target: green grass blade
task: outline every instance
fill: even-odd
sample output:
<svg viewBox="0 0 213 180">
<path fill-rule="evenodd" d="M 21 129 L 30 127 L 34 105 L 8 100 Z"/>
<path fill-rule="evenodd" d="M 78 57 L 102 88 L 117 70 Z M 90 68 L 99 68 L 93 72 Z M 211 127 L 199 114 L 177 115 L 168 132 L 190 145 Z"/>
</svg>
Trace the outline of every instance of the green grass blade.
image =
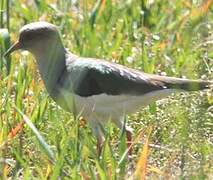
<svg viewBox="0 0 213 180">
<path fill-rule="evenodd" d="M 19 114 L 23 117 L 23 119 L 27 125 L 28 125 L 35 135 L 41 145 L 44 149 L 47 155 L 52 162 L 56 161 L 55 160 L 54 154 L 47 143 L 46 143 L 44 139 L 37 129 L 27 116 L 24 114 L 23 114 L 21 110 L 15 106 L 14 107 Z"/>
</svg>

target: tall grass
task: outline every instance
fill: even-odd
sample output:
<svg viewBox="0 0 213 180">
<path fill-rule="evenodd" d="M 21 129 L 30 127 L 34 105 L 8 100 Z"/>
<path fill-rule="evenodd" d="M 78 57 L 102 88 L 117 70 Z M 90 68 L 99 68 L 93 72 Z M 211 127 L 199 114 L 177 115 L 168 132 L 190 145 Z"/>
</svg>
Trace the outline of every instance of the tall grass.
<svg viewBox="0 0 213 180">
<path fill-rule="evenodd" d="M 6 179 L 11 177 L 15 179 L 56 179 L 60 177 L 66 179 L 106 179 L 145 178 L 163 178 L 212 179 L 213 175 L 212 120 L 213 99 L 211 91 L 205 92 L 177 94 L 147 107 L 128 117 L 128 122 L 134 130 L 133 142 L 133 154 L 130 161 L 125 155 L 126 147 L 125 135 L 112 124 L 106 124 L 106 139 L 101 157 L 98 157 L 95 146 L 96 142 L 88 125 L 81 122 L 76 123 L 72 115 L 66 112 L 59 107 L 49 98 L 38 73 L 32 56 L 25 52 L 15 53 L 12 57 L 12 64 L 8 65 L 9 59 L 5 60 L 3 54 L 10 44 L 10 39 L 14 42 L 17 38 L 20 27 L 27 23 L 40 20 L 44 20 L 58 25 L 65 45 L 73 52 L 79 55 L 102 58 L 147 72 L 180 77 L 213 79 L 212 70 L 213 64 L 212 41 L 213 12 L 211 0 L 202 1 L 164 0 L 147 1 L 143 0 L 102 0 L 98 1 L 90 0 L 71 1 L 63 0 L 59 1 L 53 0 L 27 1 L 23 0 L 15 1 L 7 1 L 1 0 L 0 30 L 1 55 L 0 66 L 0 177 Z M 23 123 L 23 116 L 34 124 L 33 129 L 29 124 Z M 54 158 L 50 158 L 50 152 L 54 153 Z M 45 148 L 49 147 L 49 154 Z"/>
</svg>

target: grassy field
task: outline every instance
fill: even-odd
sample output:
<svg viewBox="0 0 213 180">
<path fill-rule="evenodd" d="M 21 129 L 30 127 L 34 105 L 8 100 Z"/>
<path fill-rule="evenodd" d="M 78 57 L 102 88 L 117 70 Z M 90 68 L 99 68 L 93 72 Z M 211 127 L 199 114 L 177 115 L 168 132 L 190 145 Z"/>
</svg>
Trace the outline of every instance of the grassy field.
<svg viewBox="0 0 213 180">
<path fill-rule="evenodd" d="M 49 97 L 39 76 L 35 62 L 31 54 L 24 52 L 14 53 L 11 58 L 3 59 L 3 54 L 10 44 L 17 40 L 19 28 L 30 22 L 42 20 L 50 22 L 58 26 L 65 45 L 72 52 L 82 56 L 103 58 L 150 73 L 179 77 L 213 79 L 213 11 L 212 0 L 198 0 L 194 1 L 176 0 L 155 0 L 151 1 L 145 0 L 82 0 L 76 1 L 58 0 L 0 0 L 0 41 L 1 47 L 0 72 L 0 179 L 58 179 L 104 179 L 162 179 L 213 179 L 213 94 L 211 90 L 202 92 L 176 94 L 153 104 L 127 117 L 128 123 L 134 129 L 133 140 L 133 154 L 131 160 L 125 156 L 126 146 L 125 135 L 112 124 L 106 126 L 106 139 L 101 157 L 97 157 L 96 146 L 96 140 L 92 134 L 88 124 L 74 119 L 72 115 L 66 112 L 56 105 L 54 101 Z"/>
</svg>

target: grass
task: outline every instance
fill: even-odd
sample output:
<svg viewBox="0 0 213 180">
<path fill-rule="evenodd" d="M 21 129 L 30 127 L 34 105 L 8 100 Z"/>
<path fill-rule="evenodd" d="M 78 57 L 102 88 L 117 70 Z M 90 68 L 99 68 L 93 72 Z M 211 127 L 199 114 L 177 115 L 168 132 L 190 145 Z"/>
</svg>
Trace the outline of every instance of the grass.
<svg viewBox="0 0 213 180">
<path fill-rule="evenodd" d="M 212 42 L 213 10 L 211 0 L 202 1 L 164 0 L 147 1 L 143 0 L 101 0 L 97 1 L 91 0 L 69 1 L 63 0 L 59 1 L 53 0 L 27 1 L 23 0 L 15 1 L 9 1 L 0 0 L 1 13 L 0 22 L 1 27 L 0 36 L 1 50 L 0 71 L 0 176 L 4 179 L 10 178 L 19 179 L 56 179 L 60 177 L 64 179 L 122 179 L 126 178 L 133 179 L 153 178 L 188 179 L 213 179 L 213 110 L 213 98 L 212 91 L 177 94 L 142 109 L 136 113 L 128 116 L 128 122 L 134 130 L 133 158 L 130 162 L 124 155 L 126 148 L 125 136 L 112 123 L 106 126 L 106 139 L 101 159 L 97 155 L 95 146 L 96 142 L 87 123 L 76 121 L 71 114 L 64 111 L 49 98 L 38 73 L 33 57 L 25 52 L 13 54 L 12 62 L 3 58 L 3 54 L 10 44 L 9 36 L 12 43 L 18 38 L 18 31 L 24 24 L 40 20 L 44 20 L 58 25 L 65 45 L 73 52 L 79 55 L 102 58 L 151 73 L 165 74 L 178 77 L 213 79 L 213 53 Z M 34 126 L 28 126 L 31 121 Z M 52 152 L 55 157 L 50 157 Z M 42 137 L 38 138 L 37 133 Z M 36 127 L 36 131 L 32 130 Z"/>
</svg>

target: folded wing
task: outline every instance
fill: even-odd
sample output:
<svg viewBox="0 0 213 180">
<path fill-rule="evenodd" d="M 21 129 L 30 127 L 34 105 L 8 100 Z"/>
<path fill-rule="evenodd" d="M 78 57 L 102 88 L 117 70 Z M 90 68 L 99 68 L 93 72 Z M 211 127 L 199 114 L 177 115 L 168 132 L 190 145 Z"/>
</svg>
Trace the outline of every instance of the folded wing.
<svg viewBox="0 0 213 180">
<path fill-rule="evenodd" d="M 74 92 L 79 95 L 85 97 L 101 94 L 116 95 L 126 94 L 131 95 L 142 95 L 151 92 L 159 90 L 168 89 L 180 89 L 189 91 L 198 90 L 204 89 L 208 87 L 212 82 L 197 80 L 189 80 L 185 79 L 168 77 L 156 75 L 147 74 L 140 71 L 124 67 L 124 66 L 112 63 L 106 61 L 98 60 L 87 58 L 80 58 L 76 60 L 68 63 L 66 71 L 64 77 L 69 77 L 70 80 L 62 82 L 69 82 L 68 86 L 71 86 Z"/>
</svg>

